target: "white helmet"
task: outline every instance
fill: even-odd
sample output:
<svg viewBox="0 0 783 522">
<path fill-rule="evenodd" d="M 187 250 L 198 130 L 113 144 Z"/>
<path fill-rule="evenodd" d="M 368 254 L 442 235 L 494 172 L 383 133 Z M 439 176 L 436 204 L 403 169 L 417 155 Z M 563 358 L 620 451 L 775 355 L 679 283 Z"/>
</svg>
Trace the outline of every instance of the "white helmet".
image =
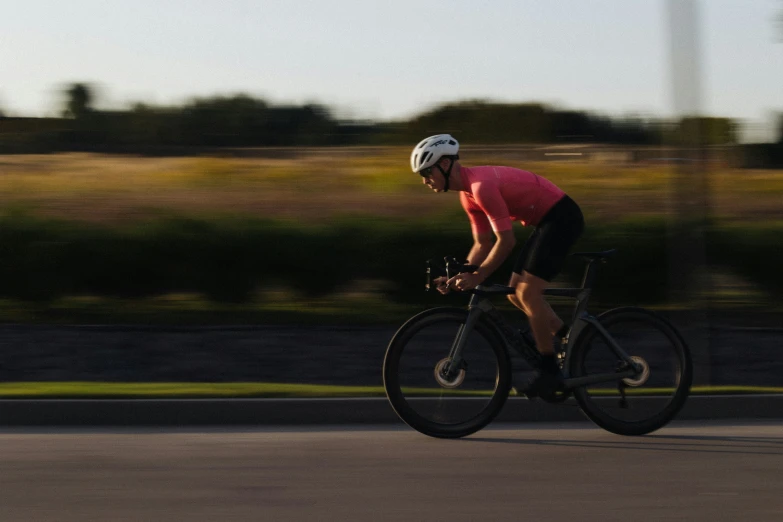
<svg viewBox="0 0 783 522">
<path fill-rule="evenodd" d="M 444 156 L 454 156 L 458 155 L 459 145 L 458 141 L 448 134 L 440 134 L 426 138 L 414 147 L 411 156 L 411 169 L 416 173 L 435 164 Z"/>
</svg>

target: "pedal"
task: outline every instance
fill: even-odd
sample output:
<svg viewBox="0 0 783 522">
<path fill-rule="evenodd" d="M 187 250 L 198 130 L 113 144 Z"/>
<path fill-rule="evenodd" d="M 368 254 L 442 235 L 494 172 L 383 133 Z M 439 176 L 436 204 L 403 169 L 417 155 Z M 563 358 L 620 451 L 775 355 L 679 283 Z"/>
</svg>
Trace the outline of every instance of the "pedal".
<svg viewBox="0 0 783 522">
<path fill-rule="evenodd" d="M 540 398 L 546 402 L 552 404 L 559 404 L 564 402 L 570 398 L 572 392 L 565 390 L 555 390 L 548 393 L 541 394 Z"/>
</svg>

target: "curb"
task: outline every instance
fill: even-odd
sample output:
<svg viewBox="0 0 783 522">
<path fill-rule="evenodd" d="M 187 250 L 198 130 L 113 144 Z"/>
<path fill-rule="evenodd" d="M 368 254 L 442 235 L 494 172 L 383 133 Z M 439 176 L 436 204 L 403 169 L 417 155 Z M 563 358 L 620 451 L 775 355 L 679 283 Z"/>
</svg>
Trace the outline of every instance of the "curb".
<svg viewBox="0 0 783 522">
<path fill-rule="evenodd" d="M 127 400 L 0 400 L 0 427 L 27 426 L 181 426 L 248 425 L 263 426 L 357 424 L 398 424 L 402 422 L 396 415 L 385 398 L 349 398 L 345 399 L 149 399 Z M 725 396 L 691 396 L 676 420 L 765 419 L 783 419 L 783 395 L 729 395 Z M 539 400 L 529 401 L 525 398 L 511 397 L 495 422 L 562 422 L 587 421 L 573 399 L 557 406 Z"/>
</svg>

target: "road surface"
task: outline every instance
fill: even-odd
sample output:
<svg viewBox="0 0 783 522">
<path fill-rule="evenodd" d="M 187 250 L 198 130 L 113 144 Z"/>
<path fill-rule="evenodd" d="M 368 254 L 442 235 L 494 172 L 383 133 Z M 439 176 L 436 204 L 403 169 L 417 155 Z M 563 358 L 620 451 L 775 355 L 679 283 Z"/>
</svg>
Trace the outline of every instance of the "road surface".
<svg viewBox="0 0 783 522">
<path fill-rule="evenodd" d="M 771 521 L 783 521 L 783 423 L 731 423 L 676 423 L 647 437 L 625 438 L 607 433 L 589 424 L 538 424 L 518 428 L 500 424 L 463 440 L 431 440 L 402 426 L 239 429 L 52 430 L 8 429 L 0 430 L 0 519 L 4 521 L 237 521 L 527 521 Z"/>
</svg>

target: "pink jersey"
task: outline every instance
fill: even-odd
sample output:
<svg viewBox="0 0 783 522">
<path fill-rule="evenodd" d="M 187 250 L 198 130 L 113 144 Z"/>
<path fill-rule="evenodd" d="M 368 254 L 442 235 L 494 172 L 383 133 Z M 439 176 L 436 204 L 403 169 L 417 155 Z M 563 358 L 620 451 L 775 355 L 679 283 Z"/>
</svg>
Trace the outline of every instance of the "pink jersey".
<svg viewBox="0 0 783 522">
<path fill-rule="evenodd" d="M 480 166 L 471 168 L 461 167 L 460 173 L 465 190 L 460 193 L 460 200 L 469 217 L 474 234 L 483 233 L 492 230 L 496 232 L 512 229 L 512 221 L 520 221 L 523 226 L 538 225 L 543 216 L 566 194 L 551 182 L 530 172 L 504 166 Z"/>
</svg>

